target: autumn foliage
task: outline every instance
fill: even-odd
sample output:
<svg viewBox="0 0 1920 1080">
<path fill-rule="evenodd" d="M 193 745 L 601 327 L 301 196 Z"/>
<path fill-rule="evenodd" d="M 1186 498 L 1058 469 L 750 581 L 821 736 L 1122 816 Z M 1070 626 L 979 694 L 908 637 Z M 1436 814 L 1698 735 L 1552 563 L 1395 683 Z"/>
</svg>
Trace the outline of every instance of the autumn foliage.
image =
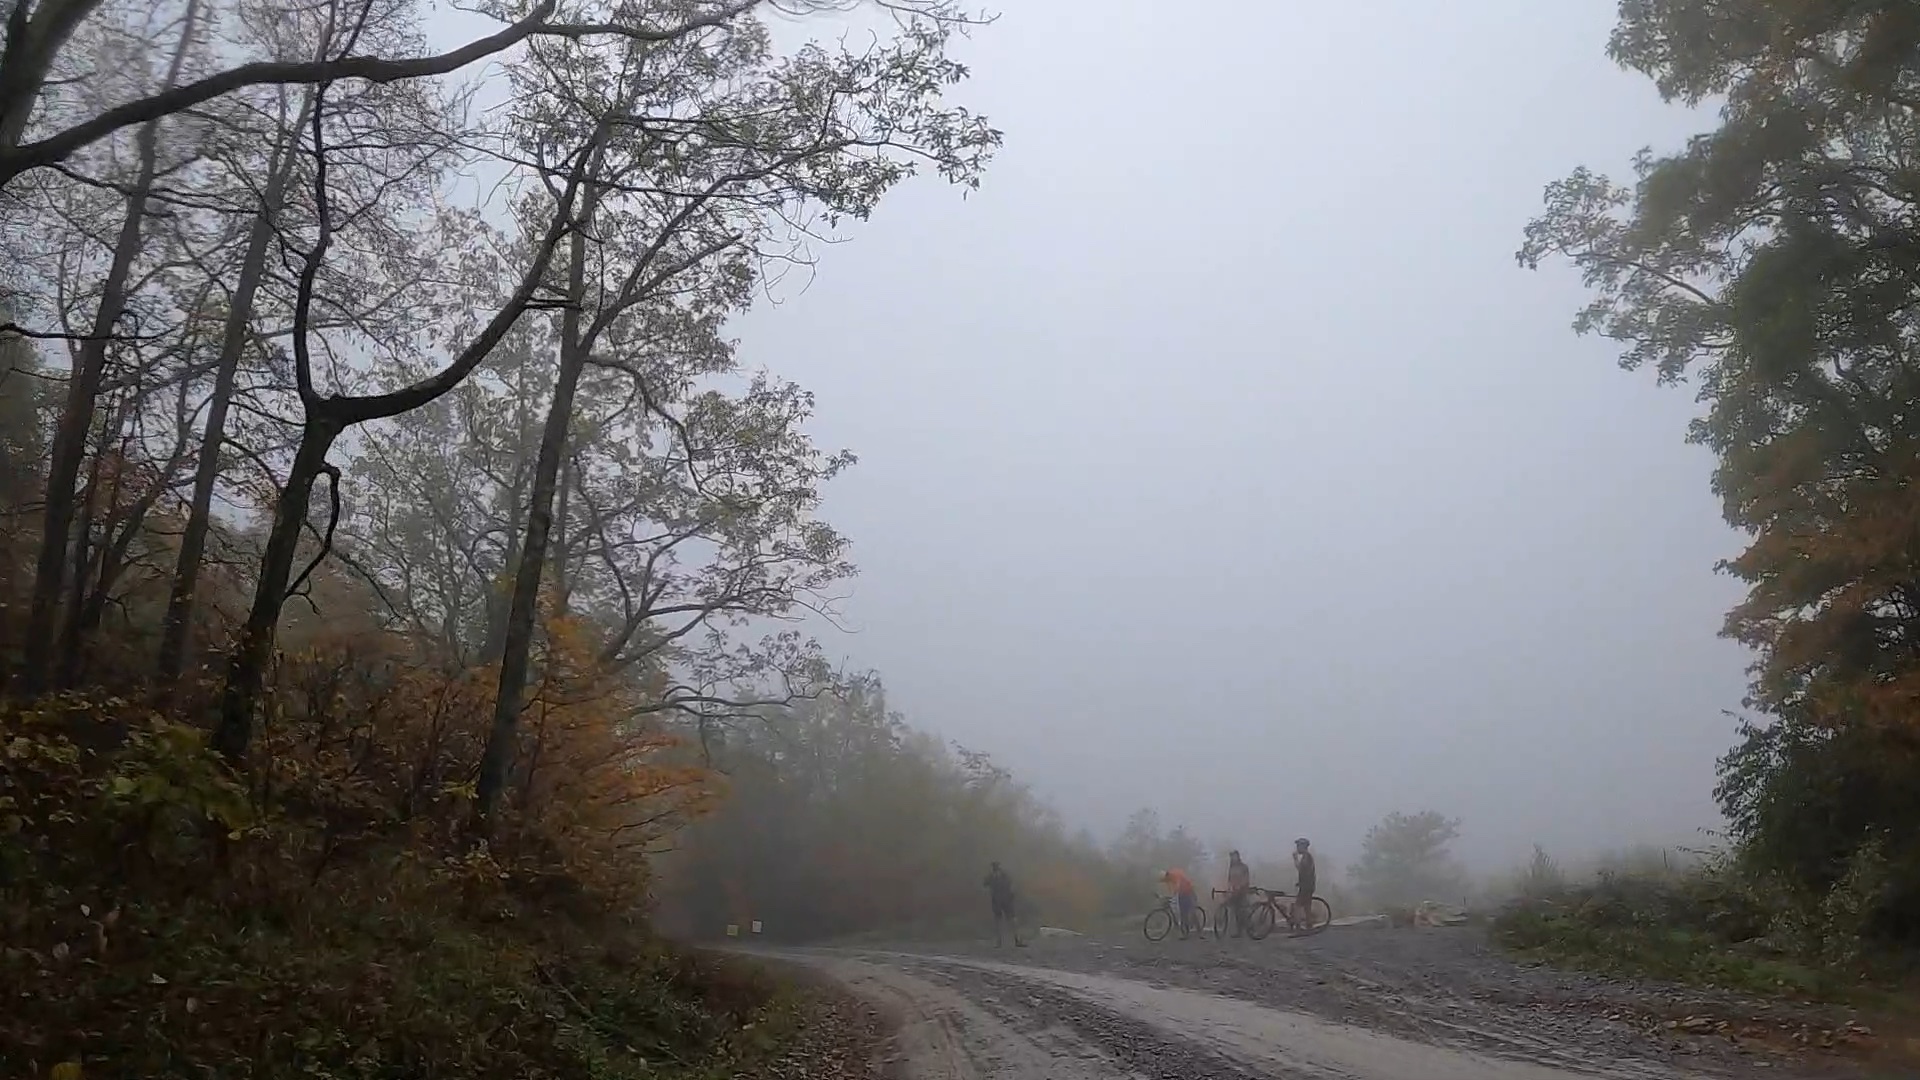
<svg viewBox="0 0 1920 1080">
<path fill-rule="evenodd" d="M 402 0 L 83 0 L 17 4 L 0 55 L 7 82 L 0 139 L 0 757 L 0 1075 L 651 1077 L 739 1074 L 778 1027 L 776 988 L 663 947 L 647 925 L 659 854 L 726 791 L 707 748 L 728 729 L 836 688 L 823 651 L 794 625 L 852 573 L 847 541 L 818 515 L 823 486 L 853 460 L 810 439 L 811 395 L 740 358 L 728 324 L 764 292 L 766 270 L 813 261 L 823 225 L 861 221 L 916 170 L 972 187 L 1000 140 L 984 118 L 944 99 L 967 75 L 946 50 L 971 19 L 948 0 L 894 2 L 883 34 L 796 40 L 768 26 L 839 5 L 704 1 L 546 3 L 500 33 L 421 67 L 432 6 Z M 500 108 L 471 109 L 462 56 L 510 89 Z"/>
<path fill-rule="evenodd" d="M 472 779 L 492 709 L 489 673 L 436 664 L 397 641 L 343 629 L 316 635 L 283 661 L 258 767 L 236 777 L 207 750 L 205 731 L 124 699 L 70 694 L 0 712 L 0 917 L 7 929 L 0 978 L 10 1000 L 0 1042 L 41 1063 L 85 1059 L 116 1075 L 246 1067 L 263 1076 L 298 1060 L 468 1061 L 476 1076 L 549 1075 L 558 1030 L 501 1012 L 494 1020 L 510 1031 L 464 1048 L 450 1043 L 487 1008 L 488 995 L 409 981 L 437 971 L 444 978 L 536 981 L 540 964 L 575 964 L 583 931 L 607 946 L 634 940 L 649 879 L 649 847 L 710 804 L 715 787 L 669 731 L 630 712 L 644 686 L 580 659 L 582 634 L 561 620 L 550 625 L 541 659 L 544 675 L 525 726 L 511 812 L 484 844 L 470 837 Z M 655 977 L 657 949 L 638 943 L 619 955 L 594 957 L 555 999 L 594 993 L 603 980 Z M 410 1030 L 354 1019 L 358 1010 L 404 1007 L 439 1011 Z M 724 1046 L 728 1020 L 687 1005 L 688 1030 Z M 173 1025 L 175 1037 L 158 1041 L 146 1033 L 155 1024 Z"/>
<path fill-rule="evenodd" d="M 1813 4 L 1760 0 L 1710 4 L 1658 0 L 1624 5 L 1608 51 L 1619 64 L 1648 76 L 1672 101 L 1723 101 L 1717 126 L 1669 154 L 1642 153 L 1630 185 L 1581 169 L 1547 187 L 1545 213 L 1529 225 L 1519 260 L 1530 267 L 1559 256 L 1577 265 L 1594 294 L 1575 326 L 1618 342 L 1624 366 L 1652 368 L 1662 382 L 1693 382 L 1706 408 L 1690 435 L 1717 455 L 1714 486 L 1747 546 L 1723 566 L 1748 587 L 1724 632 L 1754 650 L 1750 704 L 1760 715 L 1724 763 L 1720 795 L 1749 869 L 1811 909 L 1833 904 L 1859 913 L 1862 932 L 1920 942 L 1920 805 L 1908 794 L 1920 787 L 1920 433 L 1912 404 L 1920 395 L 1920 278 L 1920 192 L 1912 185 L 1911 148 L 1920 133 L 1920 21 L 1908 3 Z"/>
</svg>

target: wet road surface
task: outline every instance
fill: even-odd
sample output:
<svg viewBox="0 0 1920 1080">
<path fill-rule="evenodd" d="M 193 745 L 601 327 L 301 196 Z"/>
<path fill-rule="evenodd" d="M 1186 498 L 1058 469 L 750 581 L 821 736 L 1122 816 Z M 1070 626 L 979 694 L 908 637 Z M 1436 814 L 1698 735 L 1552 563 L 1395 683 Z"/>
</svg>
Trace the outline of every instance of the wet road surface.
<svg viewBox="0 0 1920 1080">
<path fill-rule="evenodd" d="M 1707 1080 L 1754 1076 L 1814 1080 L 1912 1075 L 1865 1068 L 1839 1055 L 1802 1053 L 1788 1030 L 1807 1021 L 1845 1023 L 1832 1013 L 1799 1011 L 1790 1023 L 1764 1006 L 1715 994 L 1611 981 L 1514 965 L 1488 950 L 1472 930 L 1340 932 L 1281 942 L 1136 942 L 1071 938 L 1016 951 L 977 947 L 783 950 L 769 955 L 815 968 L 880 1006 L 897 1025 L 891 1067 L 898 1080 L 1084 1080 L 1115 1077 L 1243 1080 Z M 1698 1016 L 1739 1016 L 1740 1024 L 1699 1032 Z"/>
</svg>

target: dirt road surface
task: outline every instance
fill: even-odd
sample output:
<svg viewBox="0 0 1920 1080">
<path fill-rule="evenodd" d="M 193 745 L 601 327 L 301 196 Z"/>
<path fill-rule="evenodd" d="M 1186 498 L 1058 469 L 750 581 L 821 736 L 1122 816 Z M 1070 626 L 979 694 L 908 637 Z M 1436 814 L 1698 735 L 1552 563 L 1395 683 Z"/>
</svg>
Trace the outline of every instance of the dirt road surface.
<svg viewBox="0 0 1920 1080">
<path fill-rule="evenodd" d="M 1477 930 L 1335 930 L 1313 937 L 1262 942 L 1068 938 L 1042 940 L 1023 950 L 968 946 L 782 950 L 768 955 L 813 967 L 883 1008 L 897 1025 L 890 1065 L 897 1080 L 1173 1080 L 1577 1080 L 1710 1080 L 1752 1076 L 1802 1080 L 1850 1080 L 1915 1075 L 1910 1069 L 1871 1068 L 1860 1060 L 1872 1037 L 1850 1029 L 1845 1013 L 1797 1005 L 1765 1005 L 1726 995 L 1589 977 L 1514 964 L 1487 946 Z"/>
</svg>

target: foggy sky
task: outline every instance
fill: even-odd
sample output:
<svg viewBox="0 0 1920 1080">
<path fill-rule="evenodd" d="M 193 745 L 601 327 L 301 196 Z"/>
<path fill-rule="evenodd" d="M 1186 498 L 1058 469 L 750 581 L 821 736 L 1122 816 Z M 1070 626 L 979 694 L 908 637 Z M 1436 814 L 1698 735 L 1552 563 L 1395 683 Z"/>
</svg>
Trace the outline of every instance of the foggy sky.
<svg viewBox="0 0 1920 1080">
<path fill-rule="evenodd" d="M 1568 322 L 1585 295 L 1571 269 L 1523 273 L 1511 257 L 1544 183 L 1583 163 L 1618 173 L 1639 146 L 1669 147 L 1703 125 L 1604 58 L 1612 0 L 1475 0 L 1457 5 L 1027 0 L 964 47 L 976 77 L 956 94 L 1006 130 L 1007 144 L 980 193 L 966 199 L 932 181 L 898 192 L 852 242 L 825 251 L 817 279 L 743 321 L 744 356 L 818 392 L 817 438 L 862 458 L 831 490 L 826 515 L 853 538 L 860 574 L 828 650 L 881 671 L 912 721 L 995 754 L 1079 822 L 1107 832 L 1143 803 L 1211 838 L 1277 854 L 1298 833 L 1343 864 L 1383 812 L 1434 808 L 1465 819 L 1459 853 L 1482 867 L 1519 861 L 1534 841 L 1563 854 L 1641 842 L 1695 844 L 1717 817 L 1710 795 L 1715 758 L 1731 744 L 1746 655 L 1715 633 L 1740 589 L 1713 566 L 1739 549 L 1708 486 L 1710 455 L 1682 442 L 1694 397 L 1617 369 L 1608 343 L 1574 338 Z"/>
<path fill-rule="evenodd" d="M 1078 823 L 1108 834 L 1143 804 L 1213 840 L 1276 855 L 1303 833 L 1337 866 L 1350 861 L 1367 826 L 1392 809 L 1436 809 L 1465 819 L 1459 853 L 1483 869 L 1519 862 L 1535 841 L 1564 856 L 1636 843 L 1697 844 L 1717 818 L 1710 795 L 1716 757 L 1730 745 L 1747 656 L 1715 634 L 1740 589 L 1712 567 L 1740 548 L 1708 487 L 1709 454 L 1682 442 L 1693 395 L 1617 369 L 1608 343 L 1574 338 L 1568 322 L 1586 294 L 1569 268 L 1526 274 L 1511 259 L 1543 185 L 1580 163 L 1619 173 L 1639 146 L 1671 147 L 1703 125 L 1604 58 L 1614 0 L 1386 0 L 1323 6 L 1256 0 L 1021 0 L 960 49 L 975 74 L 953 97 L 989 114 L 1008 139 L 981 192 L 966 198 L 930 179 L 897 191 L 851 241 L 822 251 L 818 276 L 739 322 L 744 358 L 817 393 L 816 439 L 862 460 L 831 487 L 825 515 L 852 538 L 860 573 L 825 648 L 852 668 L 878 668 L 912 722 L 995 755 Z M 436 43 L 460 40 L 471 24 L 441 15 Z"/>
</svg>

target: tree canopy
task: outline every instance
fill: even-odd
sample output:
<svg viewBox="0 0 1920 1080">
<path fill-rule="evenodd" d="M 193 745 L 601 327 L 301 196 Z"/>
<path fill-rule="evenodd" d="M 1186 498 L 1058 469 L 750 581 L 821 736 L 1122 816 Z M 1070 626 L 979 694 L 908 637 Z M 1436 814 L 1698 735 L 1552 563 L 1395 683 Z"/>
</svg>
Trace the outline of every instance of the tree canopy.
<svg viewBox="0 0 1920 1080">
<path fill-rule="evenodd" d="M 1618 64 L 1649 77 L 1669 101 L 1718 106 L 1718 125 L 1669 153 L 1641 152 L 1629 184 L 1583 168 L 1547 187 L 1545 212 L 1528 226 L 1518 259 L 1529 267 L 1558 256 L 1578 265 L 1594 294 L 1575 327 L 1619 343 L 1623 365 L 1695 387 L 1705 409 L 1689 436 L 1716 454 L 1715 484 L 1728 522 L 1750 537 L 1746 549 L 1723 565 L 1748 588 L 1724 633 L 1756 650 L 1750 704 L 1766 716 L 1728 763 L 1721 795 L 1742 840 L 1758 841 L 1784 818 L 1768 809 L 1789 798 L 1795 818 L 1830 822 L 1819 839 L 1805 837 L 1790 860 L 1771 842 L 1750 845 L 1811 889 L 1833 886 L 1851 853 L 1887 827 L 1912 835 L 1910 813 L 1882 800 L 1889 817 L 1823 814 L 1809 787 L 1785 778 L 1814 768 L 1911 786 L 1920 688 L 1920 427 L 1912 404 L 1920 395 L 1915 343 L 1920 327 L 1920 181 L 1911 150 L 1920 134 L 1920 11 L 1904 3 L 1805 4 L 1783 0 L 1637 0 L 1624 4 L 1608 50 Z M 1842 750 L 1864 739 L 1883 748 L 1878 755 Z"/>
</svg>

